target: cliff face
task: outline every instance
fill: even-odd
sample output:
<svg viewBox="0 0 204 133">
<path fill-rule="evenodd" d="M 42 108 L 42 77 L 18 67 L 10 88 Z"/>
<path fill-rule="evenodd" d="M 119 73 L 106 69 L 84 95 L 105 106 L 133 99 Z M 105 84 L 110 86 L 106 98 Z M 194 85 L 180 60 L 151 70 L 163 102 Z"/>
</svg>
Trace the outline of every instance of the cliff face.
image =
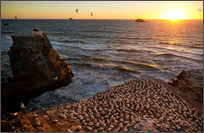
<svg viewBox="0 0 204 133">
<path fill-rule="evenodd" d="M 64 60 L 60 60 L 60 58 L 58 54 L 53 48 L 45 33 L 36 29 L 30 32 L 18 35 L 12 36 L 13 44 L 10 48 L 9 54 L 12 71 L 14 77 L 13 81 L 5 86 L 2 91 L 2 97 L 6 99 L 16 97 L 12 95 L 17 95 L 23 100 L 20 96 L 26 97 L 31 94 L 36 94 L 45 91 L 68 85 L 72 80 L 73 73 L 71 69 L 68 64 Z"/>
</svg>

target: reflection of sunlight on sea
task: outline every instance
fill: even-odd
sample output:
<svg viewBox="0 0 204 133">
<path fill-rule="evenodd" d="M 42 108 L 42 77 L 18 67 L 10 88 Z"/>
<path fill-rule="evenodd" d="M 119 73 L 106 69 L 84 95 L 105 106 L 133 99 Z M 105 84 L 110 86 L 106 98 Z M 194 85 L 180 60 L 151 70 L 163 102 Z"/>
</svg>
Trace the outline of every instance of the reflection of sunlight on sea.
<svg viewBox="0 0 204 133">
<path fill-rule="evenodd" d="M 171 47 L 173 46 L 168 46 L 167 49 L 175 50 L 174 49 L 176 48 Z"/>
</svg>

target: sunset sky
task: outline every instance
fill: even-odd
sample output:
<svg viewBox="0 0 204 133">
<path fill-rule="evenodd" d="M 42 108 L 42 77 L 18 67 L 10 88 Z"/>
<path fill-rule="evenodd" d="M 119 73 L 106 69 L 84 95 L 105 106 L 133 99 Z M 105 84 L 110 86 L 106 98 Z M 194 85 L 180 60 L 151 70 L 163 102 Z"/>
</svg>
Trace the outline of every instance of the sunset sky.
<svg viewBox="0 0 204 133">
<path fill-rule="evenodd" d="M 20 19 L 66 19 L 70 18 L 77 19 L 138 19 L 136 18 L 150 19 L 203 19 L 203 2 L 201 1 L 1 1 L 1 19 L 14 19 L 15 15 Z M 91 12 L 93 13 L 93 17 L 91 17 Z M 76 13 L 76 9 L 80 10 Z M 199 11 L 200 8 L 202 11 Z"/>
</svg>

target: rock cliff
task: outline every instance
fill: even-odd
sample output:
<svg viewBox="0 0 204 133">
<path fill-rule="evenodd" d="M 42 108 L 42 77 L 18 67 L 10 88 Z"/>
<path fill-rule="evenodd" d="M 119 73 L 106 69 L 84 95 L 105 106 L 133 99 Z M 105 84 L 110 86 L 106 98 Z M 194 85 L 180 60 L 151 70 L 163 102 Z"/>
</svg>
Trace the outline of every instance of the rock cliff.
<svg viewBox="0 0 204 133">
<path fill-rule="evenodd" d="M 3 87 L 2 94 L 3 102 L 4 106 L 10 102 L 11 103 L 16 102 L 15 100 L 22 102 L 26 102 L 30 97 L 35 96 L 40 93 L 45 91 L 55 89 L 55 88 L 68 85 L 72 80 L 73 73 L 71 69 L 65 60 L 61 60 L 57 52 L 53 48 L 45 33 L 36 29 L 28 33 L 21 34 L 12 36 L 13 44 L 10 48 L 9 54 L 12 71 L 14 78 L 14 80 Z M 6 102 L 4 105 L 4 101 Z"/>
</svg>

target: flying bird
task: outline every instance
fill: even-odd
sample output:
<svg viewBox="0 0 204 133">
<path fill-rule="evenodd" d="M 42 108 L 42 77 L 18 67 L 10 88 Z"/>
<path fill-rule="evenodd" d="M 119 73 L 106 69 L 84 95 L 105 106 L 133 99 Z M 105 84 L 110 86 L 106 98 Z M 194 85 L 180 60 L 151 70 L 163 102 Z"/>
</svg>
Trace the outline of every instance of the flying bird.
<svg viewBox="0 0 204 133">
<path fill-rule="evenodd" d="M 91 11 L 91 16 L 93 16 L 93 13 Z"/>
<path fill-rule="evenodd" d="M 76 9 L 76 13 L 78 13 L 78 9 Z"/>
<path fill-rule="evenodd" d="M 199 9 L 197 10 L 201 11 L 203 10 Z"/>
</svg>

